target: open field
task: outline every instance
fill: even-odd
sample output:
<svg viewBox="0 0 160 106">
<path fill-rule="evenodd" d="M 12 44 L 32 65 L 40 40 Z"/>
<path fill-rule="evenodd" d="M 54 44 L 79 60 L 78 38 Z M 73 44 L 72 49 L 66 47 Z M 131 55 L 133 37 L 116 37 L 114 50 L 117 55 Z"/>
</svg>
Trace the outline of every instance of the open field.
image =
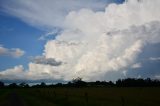
<svg viewBox="0 0 160 106">
<path fill-rule="evenodd" d="M 95 87 L 78 88 L 61 87 L 57 88 L 27 88 L 5 89 L 0 89 L 0 106 L 160 106 L 160 88 L 158 87 L 130 87 L 103 87 L 99 87 L 93 88 Z"/>
</svg>

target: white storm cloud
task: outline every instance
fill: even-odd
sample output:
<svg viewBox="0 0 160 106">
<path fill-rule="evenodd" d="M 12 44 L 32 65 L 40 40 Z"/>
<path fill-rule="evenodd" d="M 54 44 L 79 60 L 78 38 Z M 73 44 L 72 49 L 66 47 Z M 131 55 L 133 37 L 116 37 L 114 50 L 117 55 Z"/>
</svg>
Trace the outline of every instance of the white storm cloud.
<svg viewBox="0 0 160 106">
<path fill-rule="evenodd" d="M 29 68 L 26 74 L 27 78 L 34 79 L 55 79 L 70 80 L 77 77 L 81 77 L 85 80 L 99 80 L 104 79 L 108 72 L 123 72 L 132 67 L 136 64 L 137 57 L 142 51 L 144 46 L 155 43 L 160 43 L 160 16 L 159 12 L 160 8 L 160 1 L 158 0 L 150 1 L 152 0 L 129 0 L 124 3 L 119 5 L 115 4 L 111 4 L 106 7 L 105 11 L 94 11 L 90 9 L 82 9 L 78 11 L 71 11 L 65 18 L 63 22 L 64 23 L 63 30 L 55 39 L 47 41 L 44 51 L 43 56 L 45 61 L 52 58 L 56 61 L 60 61 L 65 64 L 57 66 L 53 66 L 46 64 L 29 63 Z M 136 65 L 137 68 L 141 65 Z"/>
<path fill-rule="evenodd" d="M 90 35 L 83 36 L 82 40 L 76 39 L 68 40 L 65 35 L 66 34 L 61 33 L 63 34 L 57 37 L 58 40 L 54 40 L 48 41 L 46 45 L 45 46 L 45 51 L 44 55 L 48 58 L 54 58 L 60 61 L 66 62 L 65 66 L 66 65 L 64 69 L 58 68 L 61 70 L 62 74 L 65 73 L 69 73 L 69 74 L 62 76 L 68 80 L 69 80 L 74 77 L 81 77 L 87 80 L 103 78 L 106 73 L 107 75 L 107 72 L 114 71 L 120 71 L 125 70 L 135 64 L 135 62 L 139 53 L 141 53 L 143 47 L 148 44 L 151 43 L 157 43 L 160 36 L 156 36 L 160 33 L 160 23 L 158 22 L 151 22 L 146 24 L 138 26 L 132 26 L 127 29 L 121 30 L 114 30 L 116 31 L 106 33 L 102 32 L 97 35 L 94 36 Z M 75 34 L 67 34 L 69 35 L 73 35 L 75 39 Z M 75 31 L 71 32 L 72 33 Z M 78 36 L 79 38 L 79 33 Z M 63 38 L 64 35 L 64 40 Z M 71 38 L 73 37 L 68 37 Z"/>
</svg>

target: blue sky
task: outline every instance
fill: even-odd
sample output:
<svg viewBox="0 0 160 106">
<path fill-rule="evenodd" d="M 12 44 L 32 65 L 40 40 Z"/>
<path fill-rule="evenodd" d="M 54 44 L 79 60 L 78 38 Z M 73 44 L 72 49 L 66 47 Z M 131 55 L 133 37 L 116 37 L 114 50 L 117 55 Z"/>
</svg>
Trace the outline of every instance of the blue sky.
<svg viewBox="0 0 160 106">
<path fill-rule="evenodd" d="M 41 55 L 41 54 L 43 51 L 43 46 L 45 42 L 41 41 L 38 40 L 40 36 L 45 32 L 37 28 L 31 26 L 14 17 L 13 17 L 2 12 L 1 11 L 0 18 L 0 34 L 1 40 L 0 38 L 1 45 L 2 45 L 7 48 L 19 48 L 25 51 L 26 52 L 25 55 L 20 58 L 13 58 L 6 56 L 1 56 L 0 63 L 0 70 L 6 70 L 4 69 L 13 67 L 18 64 L 22 64 L 23 65 L 27 68 L 27 64 L 29 61 L 29 57 L 32 56 Z"/>
<path fill-rule="evenodd" d="M 131 13 L 134 18 L 135 11 L 140 2 L 134 2 L 131 0 L 126 4 L 131 7 L 124 7 L 124 0 L 87 0 L 78 1 L 69 0 L 67 1 L 63 0 L 59 1 L 53 0 L 54 1 L 47 0 L 45 3 L 41 0 L 38 4 L 33 0 L 23 1 L 7 0 L 9 1 L 1 0 L 0 5 L 0 71 L 5 73 L 0 73 L 2 77 L 1 79 L 11 79 L 15 80 L 16 76 L 12 71 L 23 73 L 20 76 L 28 78 L 32 80 L 48 79 L 57 80 L 62 80 L 66 81 L 72 79 L 74 76 L 77 77 L 77 73 L 72 75 L 73 72 L 69 75 L 68 69 L 74 70 L 81 73 L 80 75 L 86 80 L 91 80 L 95 79 L 102 80 L 114 80 L 118 78 L 131 77 L 143 77 L 160 78 L 160 46 L 158 29 L 152 28 L 152 26 L 159 26 L 153 22 L 155 21 L 159 21 L 159 15 L 153 15 L 153 19 L 145 19 L 147 16 L 139 15 L 140 13 L 136 11 L 140 17 L 134 20 L 126 14 Z M 130 59 L 119 60 L 123 63 L 117 63 L 114 56 L 116 56 L 117 60 L 122 58 L 121 55 L 125 57 L 124 51 L 128 50 L 132 50 L 131 47 L 134 47 L 139 40 L 143 43 L 137 44 L 141 47 L 135 49 Z M 115 36 L 123 34 L 126 38 L 126 39 L 120 38 L 116 38 L 119 40 L 109 40 L 103 36 L 103 32 L 107 33 Z M 98 14 L 106 15 L 108 22 L 112 22 L 108 26 L 98 21 L 99 18 Z M 97 53 L 98 49 L 94 51 L 98 47 L 106 45 L 102 51 L 107 53 Z M 150 32 L 145 32 L 141 27 L 149 28 L 146 25 L 151 25 Z M 107 40 L 103 43 L 97 43 L 96 38 L 103 42 L 102 38 Z M 89 62 L 88 66 L 84 66 L 87 59 L 92 61 Z M 74 49 L 74 53 L 70 44 L 78 46 Z M 131 30 L 136 30 L 140 32 L 141 36 L 134 32 Z M 115 55 L 113 56 L 108 50 L 113 51 Z M 138 22 L 141 17 L 144 19 L 144 23 L 143 21 Z M 95 65 L 96 63 L 97 67 L 89 67 L 89 65 Z M 108 7 L 111 3 L 115 3 L 117 4 Z M 100 62 L 97 64 L 96 55 Z M 105 64 L 107 61 L 112 63 L 106 65 Z M 142 6 L 142 10 L 146 8 L 144 2 L 144 7 Z M 148 14 L 153 10 L 149 8 Z M 94 22 L 87 20 L 89 17 Z M 151 37 L 150 33 L 154 33 L 153 37 Z M 108 46 L 108 42 L 114 45 Z M 123 11 L 127 8 L 131 9 L 125 11 Z M 127 38 L 131 43 L 127 42 L 126 40 Z M 118 47 L 114 51 L 113 47 Z M 22 72 L 28 72 L 30 73 L 25 74 Z M 120 29 L 118 23 L 121 23 Z M 83 29 L 82 25 L 87 27 Z M 81 70 L 86 70 L 86 73 L 85 73 Z M 116 44 L 120 43 L 121 47 Z M 155 10 L 159 8 L 155 6 Z M 100 34 L 97 38 L 96 34 Z M 82 60 L 85 56 L 86 60 Z M 106 61 L 102 59 L 106 57 Z M 66 70 L 62 68 L 66 66 Z M 58 72 L 58 76 L 54 74 Z M 102 74 L 106 76 L 101 77 Z M 126 16 L 128 20 L 124 18 Z M 82 23 L 86 23 L 86 26 Z M 92 28 L 89 28 L 90 24 Z M 102 26 L 106 26 L 103 29 Z M 99 31 L 95 31 L 99 28 Z M 135 37 L 133 36 L 138 36 L 139 38 Z M 86 48 L 83 48 L 84 44 Z M 105 57 L 101 57 L 105 54 Z M 112 61 L 115 61 L 114 65 Z M 64 64 L 70 64 L 67 66 Z M 92 72 L 89 70 L 95 70 Z M 96 77 L 95 73 L 98 73 Z M 122 10 L 117 10 L 122 8 Z M 101 56 L 97 54 L 102 54 Z M 37 71 L 32 71 L 37 69 Z"/>
</svg>

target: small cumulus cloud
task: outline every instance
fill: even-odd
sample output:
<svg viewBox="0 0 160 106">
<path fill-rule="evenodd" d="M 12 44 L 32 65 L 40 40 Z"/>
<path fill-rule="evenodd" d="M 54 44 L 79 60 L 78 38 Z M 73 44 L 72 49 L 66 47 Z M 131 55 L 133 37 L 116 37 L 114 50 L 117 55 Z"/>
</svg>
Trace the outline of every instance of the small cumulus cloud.
<svg viewBox="0 0 160 106">
<path fill-rule="evenodd" d="M 16 58 L 18 58 L 24 55 L 25 53 L 26 52 L 18 48 L 13 48 L 9 49 L 2 46 L 4 45 L 0 45 L 0 56 L 8 56 Z"/>
<path fill-rule="evenodd" d="M 16 66 L 13 68 L 1 71 L 0 74 L 0 79 L 12 79 L 10 80 L 15 79 L 21 79 L 25 78 L 24 75 L 25 71 L 24 73 L 24 69 L 22 65 L 17 65 L 19 66 Z"/>
<path fill-rule="evenodd" d="M 149 60 L 154 61 L 160 61 L 160 57 L 150 57 Z"/>
<path fill-rule="evenodd" d="M 159 79 L 160 79 L 160 75 L 155 75 L 154 78 Z"/>
<path fill-rule="evenodd" d="M 127 70 L 123 70 L 125 71 L 122 71 L 122 73 L 126 78 L 127 74 Z"/>
<path fill-rule="evenodd" d="M 141 68 L 142 67 L 141 63 L 136 63 L 132 65 L 131 68 L 134 69 Z"/>
</svg>

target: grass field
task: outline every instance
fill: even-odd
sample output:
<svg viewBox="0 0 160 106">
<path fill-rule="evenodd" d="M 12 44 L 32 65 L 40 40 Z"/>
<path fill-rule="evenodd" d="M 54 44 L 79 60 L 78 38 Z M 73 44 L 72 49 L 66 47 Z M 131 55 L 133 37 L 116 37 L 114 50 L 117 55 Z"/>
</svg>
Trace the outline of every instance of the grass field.
<svg viewBox="0 0 160 106">
<path fill-rule="evenodd" d="M 61 88 L 30 88 L 4 89 L 0 89 L 0 106 L 160 106 L 160 88 L 158 87 L 136 87 L 129 88 L 121 87 L 122 88 L 115 87 L 105 88 L 101 87 L 93 88 L 67 88 L 63 87 Z"/>
</svg>

